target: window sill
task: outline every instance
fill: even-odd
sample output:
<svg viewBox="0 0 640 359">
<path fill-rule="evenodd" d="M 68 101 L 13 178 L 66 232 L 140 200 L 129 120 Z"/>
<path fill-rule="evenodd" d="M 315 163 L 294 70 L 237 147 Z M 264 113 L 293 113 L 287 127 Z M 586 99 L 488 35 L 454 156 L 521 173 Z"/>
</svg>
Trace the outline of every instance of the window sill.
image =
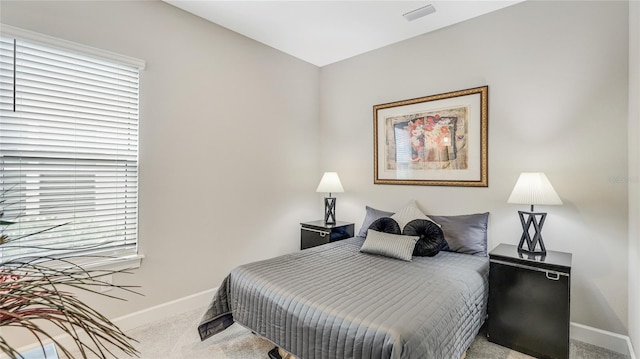
<svg viewBox="0 0 640 359">
<path fill-rule="evenodd" d="M 122 271 L 139 268 L 144 257 L 142 254 L 123 254 L 119 255 L 113 255 L 101 257 L 86 257 L 66 258 L 64 263 L 56 261 L 49 264 L 50 267 L 58 269 L 67 268 L 74 266 L 78 266 L 85 270 L 102 271 Z"/>
<path fill-rule="evenodd" d="M 140 268 L 143 257 L 145 256 L 141 254 L 132 254 L 134 255 L 129 255 L 110 258 L 92 258 L 86 261 L 86 263 L 75 263 L 86 269 L 99 270 L 106 270 L 115 271 Z"/>
</svg>

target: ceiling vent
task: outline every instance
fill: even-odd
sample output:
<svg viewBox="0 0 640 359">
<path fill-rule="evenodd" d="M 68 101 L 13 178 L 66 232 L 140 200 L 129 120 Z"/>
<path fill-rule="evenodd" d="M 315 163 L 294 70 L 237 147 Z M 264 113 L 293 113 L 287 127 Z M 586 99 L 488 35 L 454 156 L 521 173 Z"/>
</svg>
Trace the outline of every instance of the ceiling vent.
<svg viewBox="0 0 640 359">
<path fill-rule="evenodd" d="M 408 21 L 413 21 L 417 19 L 433 13 L 437 10 L 435 8 L 433 5 L 429 4 L 429 5 L 424 6 L 406 13 L 402 16 Z"/>
</svg>

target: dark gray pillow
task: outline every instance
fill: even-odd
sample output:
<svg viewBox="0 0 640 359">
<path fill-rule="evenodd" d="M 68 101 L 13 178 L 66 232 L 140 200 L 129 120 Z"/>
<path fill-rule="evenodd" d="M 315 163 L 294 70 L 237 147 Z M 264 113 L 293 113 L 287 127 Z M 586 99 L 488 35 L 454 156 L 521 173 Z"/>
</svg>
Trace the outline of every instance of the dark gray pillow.
<svg viewBox="0 0 640 359">
<path fill-rule="evenodd" d="M 374 231 L 398 235 L 402 234 L 399 224 L 393 219 L 389 217 L 383 217 L 376 220 L 370 225 L 369 229 L 376 230 Z"/>
<path fill-rule="evenodd" d="M 416 244 L 413 254 L 415 256 L 435 256 L 442 250 L 447 250 L 449 249 L 442 230 L 437 224 L 429 220 L 419 219 L 415 219 L 406 224 L 403 230 L 403 235 L 414 236 L 418 236 L 420 237 Z"/>
<path fill-rule="evenodd" d="M 440 225 L 444 233 L 445 240 L 447 241 L 450 251 L 481 256 L 487 256 L 487 232 L 489 212 L 484 213 L 452 216 L 440 216 L 428 215 L 431 219 Z"/>
<path fill-rule="evenodd" d="M 362 226 L 357 236 L 362 237 L 366 237 L 369 226 L 376 220 L 382 217 L 390 217 L 395 213 L 380 210 L 367 206 L 366 207 L 366 211 L 365 218 L 363 222 Z"/>
</svg>

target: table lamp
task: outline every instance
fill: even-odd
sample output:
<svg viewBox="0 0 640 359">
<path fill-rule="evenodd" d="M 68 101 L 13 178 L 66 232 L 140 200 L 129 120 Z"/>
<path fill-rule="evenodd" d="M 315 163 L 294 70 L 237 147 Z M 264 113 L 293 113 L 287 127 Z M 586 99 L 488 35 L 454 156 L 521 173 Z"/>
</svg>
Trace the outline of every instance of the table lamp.
<svg viewBox="0 0 640 359">
<path fill-rule="evenodd" d="M 325 172 L 315 192 L 320 192 L 329 193 L 329 196 L 324 198 L 325 209 L 324 222 L 328 225 L 332 225 L 336 223 L 335 216 L 335 210 L 336 198 L 332 197 L 330 193 L 339 193 L 344 192 L 344 190 L 337 173 L 335 172 Z"/>
<path fill-rule="evenodd" d="M 539 212 L 534 212 L 534 205 L 562 205 L 561 200 L 548 179 L 544 173 L 539 172 L 535 173 L 528 172 L 526 173 L 521 173 L 508 200 L 508 203 L 515 204 L 526 204 L 531 205 L 531 212 L 518 211 L 523 231 L 518 247 L 517 251 L 535 255 L 546 255 L 546 250 L 541 233 L 546 217 L 547 213 Z M 532 224 L 534 231 L 532 238 L 530 231 Z"/>
</svg>

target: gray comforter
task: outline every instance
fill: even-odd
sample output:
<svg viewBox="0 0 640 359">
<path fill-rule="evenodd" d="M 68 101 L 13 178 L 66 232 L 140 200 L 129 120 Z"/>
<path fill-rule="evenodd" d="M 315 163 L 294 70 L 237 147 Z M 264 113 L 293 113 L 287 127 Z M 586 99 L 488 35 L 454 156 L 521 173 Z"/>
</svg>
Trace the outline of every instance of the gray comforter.
<svg viewBox="0 0 640 359">
<path fill-rule="evenodd" d="M 415 257 L 409 262 L 359 252 L 363 239 L 356 237 L 283 256 L 240 266 L 233 270 L 220 286 L 198 328 L 202 340 L 223 330 L 235 321 L 302 359 L 361 358 L 436 358 L 459 359 L 473 341 L 485 318 L 488 292 L 488 258 L 442 251 L 434 257 Z"/>
</svg>

